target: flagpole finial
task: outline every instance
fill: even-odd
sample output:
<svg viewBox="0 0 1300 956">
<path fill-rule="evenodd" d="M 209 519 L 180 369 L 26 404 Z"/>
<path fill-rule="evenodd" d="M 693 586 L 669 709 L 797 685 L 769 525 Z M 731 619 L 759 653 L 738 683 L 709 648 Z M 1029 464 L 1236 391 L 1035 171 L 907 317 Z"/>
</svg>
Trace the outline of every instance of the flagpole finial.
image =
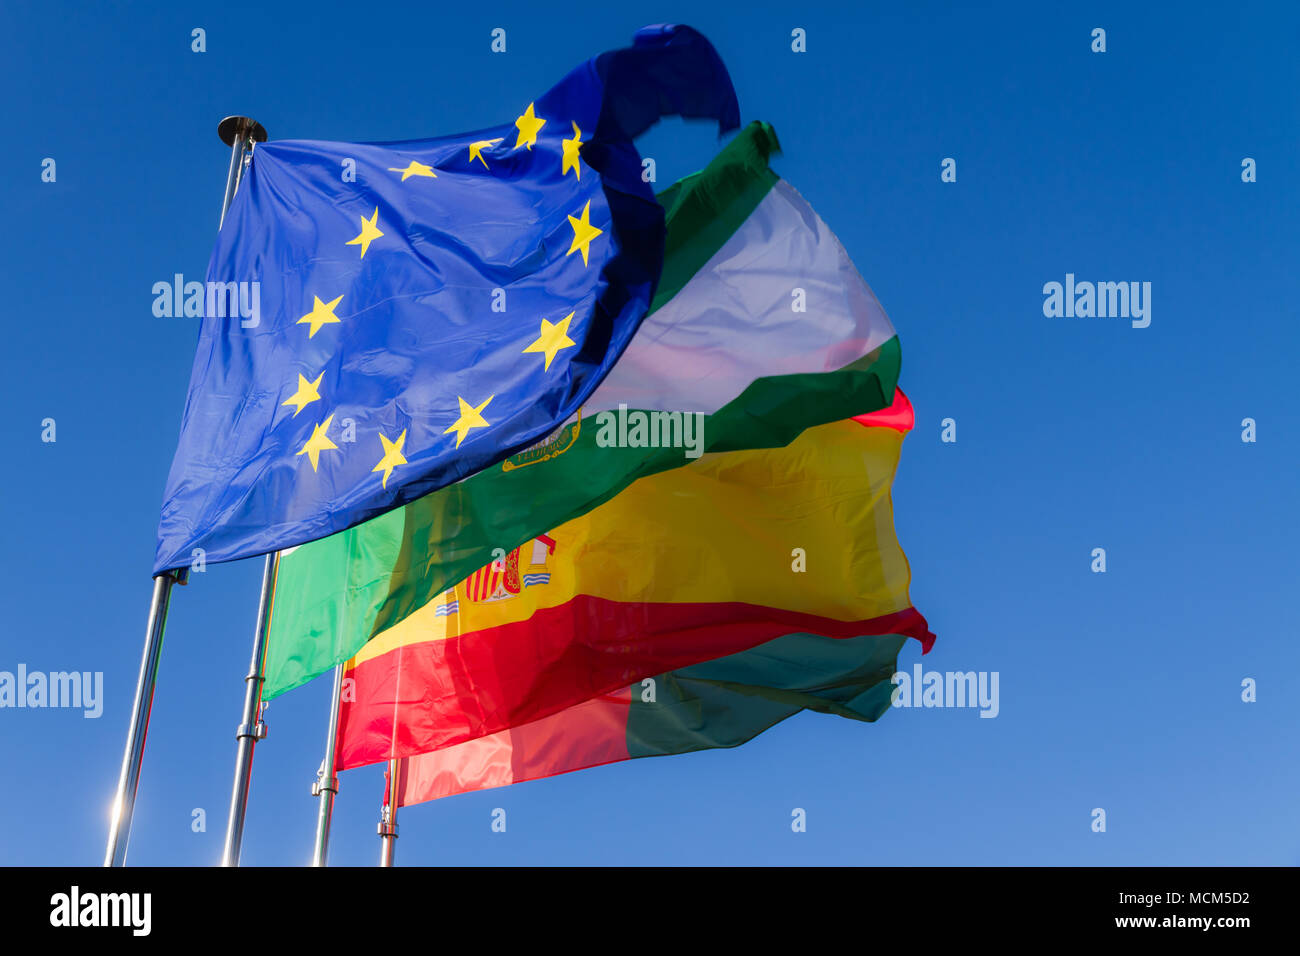
<svg viewBox="0 0 1300 956">
<path fill-rule="evenodd" d="M 257 121 L 245 116 L 231 115 L 221 120 L 218 125 L 218 134 L 223 143 L 232 149 L 226 190 L 223 199 L 221 216 L 219 220 L 219 227 L 224 224 L 224 218 L 237 190 L 250 151 L 254 144 L 264 142 L 269 138 L 266 129 Z"/>
<path fill-rule="evenodd" d="M 266 142 L 268 138 L 267 130 L 257 121 L 245 116 L 232 115 L 226 117 L 219 122 L 217 131 L 220 138 L 227 146 L 233 146 L 237 139 L 250 138 L 256 143 Z"/>
</svg>

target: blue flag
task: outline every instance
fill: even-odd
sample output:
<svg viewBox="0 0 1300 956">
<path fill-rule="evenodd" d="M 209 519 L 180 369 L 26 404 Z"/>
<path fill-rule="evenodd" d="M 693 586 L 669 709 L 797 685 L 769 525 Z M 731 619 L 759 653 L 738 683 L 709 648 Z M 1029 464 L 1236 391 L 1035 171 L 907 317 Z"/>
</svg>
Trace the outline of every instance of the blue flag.
<svg viewBox="0 0 1300 956">
<path fill-rule="evenodd" d="M 709 42 L 687 26 L 656 26 L 639 30 L 632 47 L 592 58 L 501 125 L 457 136 L 376 144 L 283 141 L 258 145 L 223 226 L 209 267 L 203 318 L 178 446 L 164 496 L 154 573 L 194 561 L 220 562 L 279 550 L 343 530 L 485 468 L 546 437 L 575 412 L 614 365 L 647 311 L 663 262 L 664 214 L 646 181 L 633 139 L 665 114 L 716 119 L 723 131 L 739 126 L 739 111 L 728 74 Z"/>
</svg>

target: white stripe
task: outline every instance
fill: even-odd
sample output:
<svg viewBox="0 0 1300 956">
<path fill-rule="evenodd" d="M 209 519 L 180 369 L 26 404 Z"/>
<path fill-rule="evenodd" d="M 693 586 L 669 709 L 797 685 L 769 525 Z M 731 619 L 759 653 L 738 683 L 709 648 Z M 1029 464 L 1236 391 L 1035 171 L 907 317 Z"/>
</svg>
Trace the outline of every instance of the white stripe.
<svg viewBox="0 0 1300 956">
<path fill-rule="evenodd" d="M 631 409 L 713 413 L 739 395 L 753 380 L 765 376 L 836 371 L 873 350 L 895 335 L 889 318 L 833 233 L 792 186 L 780 180 L 726 243 L 667 304 L 647 317 L 617 364 L 584 407 L 584 417 L 625 404 Z M 794 289 L 804 289 L 806 312 L 793 312 Z"/>
</svg>

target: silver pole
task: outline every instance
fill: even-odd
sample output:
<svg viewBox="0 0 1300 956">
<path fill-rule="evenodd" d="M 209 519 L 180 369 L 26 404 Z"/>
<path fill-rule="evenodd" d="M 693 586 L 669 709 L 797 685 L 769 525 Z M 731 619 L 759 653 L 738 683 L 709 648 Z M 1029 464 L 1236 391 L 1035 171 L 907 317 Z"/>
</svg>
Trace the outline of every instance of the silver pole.
<svg viewBox="0 0 1300 956">
<path fill-rule="evenodd" d="M 155 577 L 141 666 L 118 787 L 112 809 L 110 828 L 104 866 L 124 866 L 127 851 L 144 749 L 169 605 L 172 583 L 186 584 L 187 569 L 181 568 L 165 572 Z M 243 166 L 242 155 L 253 143 L 266 141 L 267 133 L 260 123 L 246 117 L 231 116 L 222 120 L 218 127 L 218 135 L 231 149 L 231 158 L 224 195 L 220 222 L 222 222 L 237 189 Z"/>
<path fill-rule="evenodd" d="M 133 814 L 165 628 L 171 590 L 174 582 L 185 583 L 186 569 L 163 572 L 156 576 L 146 629 L 146 636 L 124 756 L 116 795 L 113 805 L 104 866 L 124 866 L 130 835 Z"/>
<path fill-rule="evenodd" d="M 237 754 L 222 862 L 222 866 L 238 866 L 244 826 L 254 750 L 257 741 L 266 738 L 266 724 L 261 720 L 262 692 L 267 633 L 276 571 L 277 555 L 268 553 L 265 563 L 249 672 L 245 679 L 245 697 L 242 720 L 237 730 Z"/>
<path fill-rule="evenodd" d="M 317 780 L 313 786 L 312 793 L 320 798 L 315 845 L 312 866 L 326 867 L 333 805 L 339 786 L 335 770 L 336 745 L 340 712 L 340 704 L 345 666 L 341 664 L 334 669 L 333 693 L 328 726 L 325 753 Z"/>
<path fill-rule="evenodd" d="M 395 843 L 398 836 L 397 815 L 397 802 L 399 763 L 398 759 L 391 759 L 388 764 L 388 788 L 386 805 L 382 809 L 378 832 L 381 838 L 381 850 L 380 867 L 394 867 Z"/>
<path fill-rule="evenodd" d="M 237 759 L 223 855 L 223 866 L 238 865 L 254 745 L 266 736 L 266 727 L 261 718 L 261 694 L 264 677 L 263 670 L 266 646 L 266 634 L 276 567 L 276 554 L 268 554 L 265 560 L 250 668 L 246 681 L 243 717 L 237 731 Z M 267 141 L 267 133 L 260 123 L 248 117 L 228 116 L 218 124 L 218 134 L 222 141 L 231 147 L 231 158 L 221 217 L 221 224 L 237 192 L 248 155 L 256 143 Z"/>
<path fill-rule="evenodd" d="M 224 217 L 233 200 L 242 176 L 245 155 L 253 148 L 254 143 L 265 142 L 269 136 L 261 124 L 251 118 L 240 116 L 227 116 L 218 125 L 218 134 L 223 143 L 231 147 L 231 156 L 219 225 L 219 229 L 224 223 Z"/>
</svg>

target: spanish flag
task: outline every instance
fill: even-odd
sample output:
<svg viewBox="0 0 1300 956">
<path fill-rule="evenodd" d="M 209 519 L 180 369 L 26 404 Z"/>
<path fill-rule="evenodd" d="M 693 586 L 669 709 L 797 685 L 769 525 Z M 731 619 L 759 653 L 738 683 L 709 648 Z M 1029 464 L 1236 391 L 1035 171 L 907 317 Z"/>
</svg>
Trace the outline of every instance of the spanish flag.
<svg viewBox="0 0 1300 956">
<path fill-rule="evenodd" d="M 581 705 L 604 729 L 618 715 L 600 702 L 624 705 L 643 695 L 643 681 L 727 657 L 749 669 L 751 684 L 781 690 L 782 659 L 801 657 L 812 639 L 829 669 L 880 676 L 905 637 L 915 637 L 927 652 L 934 638 L 908 598 L 910 569 L 895 536 L 889 494 L 903 438 L 912 425 L 912 406 L 899 391 L 890 407 L 876 413 L 808 429 L 785 448 L 707 454 L 690 465 L 640 479 L 613 500 L 512 550 L 368 643 L 347 665 L 352 682 L 341 706 L 337 770 L 484 741 L 478 748 L 451 749 L 481 763 L 482 747 L 514 749 L 515 741 L 538 730 L 528 726 Z M 583 755 L 532 764 L 522 779 L 638 755 L 630 749 L 597 760 Z M 723 664 L 658 682 L 671 698 L 673 679 L 730 680 Z M 542 741 L 570 723 L 563 717 L 541 728 Z M 774 669 L 765 677 L 749 665 L 766 658 Z M 497 785 L 468 778 L 459 789 Z M 862 709 L 874 719 L 878 693 Z"/>
</svg>

